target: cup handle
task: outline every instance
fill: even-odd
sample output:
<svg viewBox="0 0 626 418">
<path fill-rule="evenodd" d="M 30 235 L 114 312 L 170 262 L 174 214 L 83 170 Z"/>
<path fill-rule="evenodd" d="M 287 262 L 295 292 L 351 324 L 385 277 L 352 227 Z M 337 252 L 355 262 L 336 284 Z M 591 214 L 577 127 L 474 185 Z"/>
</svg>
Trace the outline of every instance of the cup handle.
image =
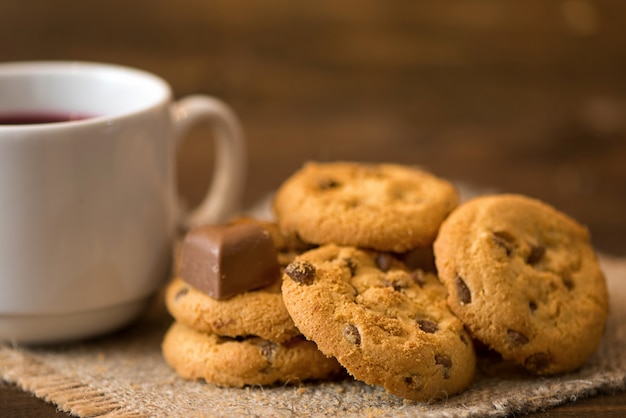
<svg viewBox="0 0 626 418">
<path fill-rule="evenodd" d="M 172 104 L 172 114 L 174 122 L 176 149 L 181 145 L 188 131 L 196 124 L 203 121 L 209 122 L 212 129 L 215 142 L 215 160 L 212 181 L 203 199 L 197 207 L 187 213 L 179 211 L 182 215 L 181 226 L 186 229 L 203 224 L 223 222 L 230 215 L 239 210 L 244 189 L 246 170 L 246 146 L 242 129 L 238 120 L 232 110 L 225 104 L 219 100 L 209 96 L 201 95 L 193 95 L 182 98 Z"/>
</svg>

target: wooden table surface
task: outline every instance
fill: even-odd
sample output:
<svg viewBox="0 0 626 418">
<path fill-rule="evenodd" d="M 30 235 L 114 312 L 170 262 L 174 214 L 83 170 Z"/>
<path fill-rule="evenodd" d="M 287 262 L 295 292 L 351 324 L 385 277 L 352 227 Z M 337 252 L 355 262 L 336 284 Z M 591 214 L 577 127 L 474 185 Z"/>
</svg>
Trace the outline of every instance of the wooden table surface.
<svg viewBox="0 0 626 418">
<path fill-rule="evenodd" d="M 588 226 L 598 250 L 626 257 L 626 6 L 626 2 L 603 0 L 434 2 L 365 0 L 302 2 L 275 0 L 265 2 L 189 0 L 171 2 L 150 0 L 91 2 L 75 0 L 39 1 L 4 0 L 0 21 L 0 61 L 47 59 L 103 61 L 138 67 L 158 74 L 170 81 L 177 97 L 197 92 L 218 96 L 232 106 L 244 125 L 249 146 L 248 186 L 244 203 L 250 205 L 269 192 L 306 160 L 335 160 L 386 161 L 421 165 L 440 176 L 499 191 L 522 193 L 545 200 Z M 213 150 L 204 127 L 194 131 L 179 153 L 179 187 L 189 204 L 199 201 L 209 180 L 208 169 Z M 536 414 L 540 416 L 626 416 L 626 392 L 602 395 Z M 29 417 L 62 416 L 55 408 L 7 383 L 0 384 L 0 415 Z"/>
</svg>

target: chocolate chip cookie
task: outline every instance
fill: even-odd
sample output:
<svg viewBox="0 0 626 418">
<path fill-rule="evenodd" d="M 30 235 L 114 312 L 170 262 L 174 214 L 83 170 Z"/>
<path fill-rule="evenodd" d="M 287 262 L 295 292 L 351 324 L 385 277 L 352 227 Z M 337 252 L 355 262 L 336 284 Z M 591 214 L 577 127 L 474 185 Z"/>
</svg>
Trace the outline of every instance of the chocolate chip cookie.
<svg viewBox="0 0 626 418">
<path fill-rule="evenodd" d="M 307 380 L 328 379 L 342 372 L 342 368 L 334 359 L 325 357 L 313 343 L 299 336 L 280 344 L 256 337 L 244 337 L 235 339 L 197 331 L 179 323 L 174 323 L 165 335 L 162 346 L 163 355 L 168 364 L 183 378 L 191 380 L 201 379 L 220 386 L 242 387 L 246 385 L 269 385 L 281 383 L 297 383 Z"/>
<path fill-rule="evenodd" d="M 253 335 L 273 342 L 282 343 L 300 334 L 284 305 L 280 289 L 280 280 L 269 286 L 261 289 L 245 292 L 225 300 L 218 300 L 196 289 L 179 278 L 175 278 L 167 286 L 165 296 L 166 305 L 168 310 L 176 320 L 190 327 L 203 332 L 210 332 L 227 337 L 237 337 Z"/>
<path fill-rule="evenodd" d="M 300 331 L 309 339 L 315 341 L 322 352 L 337 359 L 355 378 L 369 384 L 383 386 L 391 393 L 411 400 L 432 401 L 457 393 L 469 386 L 472 380 L 476 361 L 472 343 L 461 322 L 451 313 L 446 304 L 446 290 L 434 274 L 418 270 L 409 271 L 400 261 L 386 253 L 365 251 L 352 247 L 329 244 L 299 255 L 285 270 L 282 289 L 286 307 Z"/>
<path fill-rule="evenodd" d="M 296 234 L 307 242 L 321 245 L 331 243 L 402 253 L 417 247 L 427 247 L 431 245 L 443 220 L 458 203 L 457 192 L 450 183 L 416 167 L 387 164 L 371 164 L 344 162 L 329 163 L 309 163 L 284 182 L 276 193 L 273 205 L 279 226 L 287 235 Z"/>
<path fill-rule="evenodd" d="M 464 322 L 475 338 L 501 354 L 504 359 L 513 361 L 536 374 L 550 374 L 574 370 L 583 364 L 594 352 L 602 336 L 608 309 L 608 296 L 604 277 L 596 258 L 587 229 L 569 217 L 546 204 L 524 196 L 507 194 L 476 198 L 457 208 L 444 222 L 434 245 L 436 264 L 441 279 L 447 288 L 449 305 L 455 314 Z"/>
</svg>

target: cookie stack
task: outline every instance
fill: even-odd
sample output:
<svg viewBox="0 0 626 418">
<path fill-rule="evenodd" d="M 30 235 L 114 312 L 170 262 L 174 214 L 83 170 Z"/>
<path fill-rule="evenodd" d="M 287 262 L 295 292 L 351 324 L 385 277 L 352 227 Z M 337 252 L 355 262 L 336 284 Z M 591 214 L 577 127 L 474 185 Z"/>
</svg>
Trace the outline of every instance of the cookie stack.
<svg viewBox="0 0 626 418">
<path fill-rule="evenodd" d="M 450 183 L 417 168 L 394 165 L 370 165 L 350 163 L 309 163 L 284 183 L 275 196 L 274 207 L 278 223 L 283 233 L 296 235 L 319 246 L 300 255 L 286 268 L 282 288 L 285 305 L 299 330 L 308 338 L 316 342 L 322 352 L 337 359 L 353 377 L 369 384 L 383 386 L 391 393 L 416 401 L 430 401 L 457 393 L 468 387 L 473 379 L 476 362 L 472 341 L 461 322 L 449 309 L 446 302 L 446 289 L 426 266 L 409 266 L 404 261 L 409 253 L 431 248 L 441 223 L 458 204 L 457 192 Z"/>
<path fill-rule="evenodd" d="M 282 283 L 274 281 L 257 290 L 250 289 L 222 301 L 207 288 L 203 293 L 200 279 L 175 279 L 168 290 L 167 305 L 177 321 L 163 343 L 165 356 L 181 376 L 232 386 L 301 380 L 334 375 L 338 363 L 357 380 L 384 387 L 390 393 L 415 401 L 432 402 L 460 392 L 471 385 L 477 365 L 477 346 L 484 347 L 529 374 L 544 375 L 572 371 L 588 360 L 601 340 L 608 309 L 607 288 L 585 228 L 572 219 L 540 201 L 517 195 L 484 196 L 461 204 L 453 184 L 419 168 L 398 165 L 336 162 L 307 164 L 283 183 L 272 202 L 277 224 L 265 225 L 282 255 Z M 288 379 L 271 373 L 277 362 L 264 359 L 265 368 L 256 366 L 251 354 L 239 354 L 244 343 L 273 358 L 278 351 L 309 342 L 319 364 L 327 364 L 324 374 L 306 375 L 321 367 L 302 364 Z M 215 364 L 228 365 L 230 379 L 216 378 Z M 280 317 L 286 326 L 268 325 L 268 321 Z M 257 379 L 241 378 L 246 366 Z M 242 300 L 228 315 L 225 305 Z M 263 298 L 263 303 L 252 302 L 253 297 Z M 273 377 L 264 380 L 257 377 L 269 374 Z M 220 307 L 210 310 L 209 303 Z"/>
<path fill-rule="evenodd" d="M 280 238 L 276 228 L 270 224 L 243 221 L 235 225 L 224 226 L 208 225 L 194 229 L 187 234 L 182 247 L 179 276 L 167 286 L 165 299 L 166 305 L 175 320 L 163 339 L 162 350 L 166 361 L 181 377 L 192 380 L 201 379 L 222 386 L 268 385 L 282 383 L 295 383 L 312 379 L 326 379 L 342 371 L 336 361 L 323 355 L 313 342 L 307 341 L 295 326 L 283 303 L 280 288 L 281 270 L 279 260 L 288 261 L 292 242 Z"/>
</svg>

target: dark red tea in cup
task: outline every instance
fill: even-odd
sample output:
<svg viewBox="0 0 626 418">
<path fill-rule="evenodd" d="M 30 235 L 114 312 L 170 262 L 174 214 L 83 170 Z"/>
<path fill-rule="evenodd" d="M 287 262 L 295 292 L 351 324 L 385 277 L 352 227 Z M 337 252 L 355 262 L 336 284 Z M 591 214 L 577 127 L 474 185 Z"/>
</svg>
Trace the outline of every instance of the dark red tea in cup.
<svg viewBox="0 0 626 418">
<path fill-rule="evenodd" d="M 43 112 L 37 112 L 29 113 L 23 112 L 25 113 L 0 113 L 0 125 L 17 125 L 40 124 L 56 123 L 74 121 L 88 119 L 94 117 L 94 115 L 88 115 L 77 113 L 65 113 Z"/>
</svg>

